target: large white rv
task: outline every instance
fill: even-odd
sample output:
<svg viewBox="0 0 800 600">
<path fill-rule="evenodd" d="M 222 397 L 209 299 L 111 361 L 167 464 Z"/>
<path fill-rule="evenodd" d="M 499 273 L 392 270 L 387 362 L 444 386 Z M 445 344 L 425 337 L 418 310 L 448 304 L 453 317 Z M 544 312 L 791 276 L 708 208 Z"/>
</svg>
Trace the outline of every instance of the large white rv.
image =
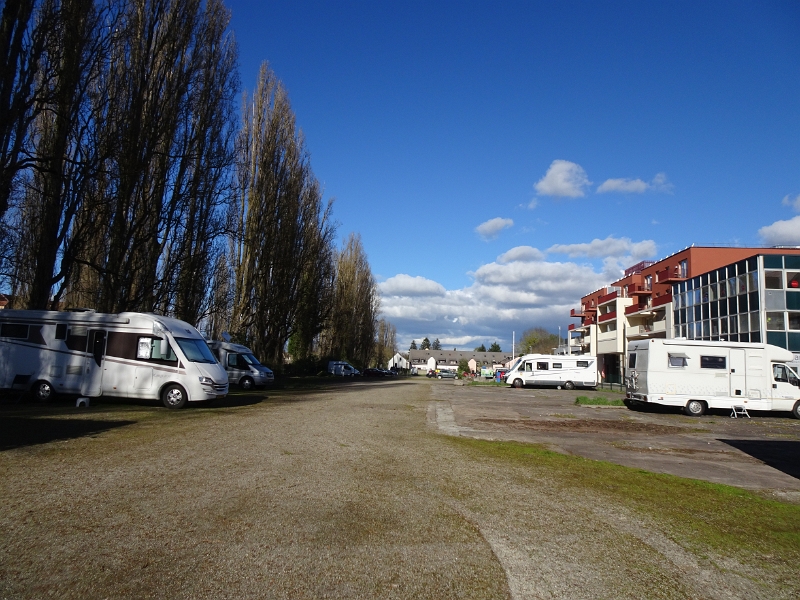
<svg viewBox="0 0 800 600">
<path fill-rule="evenodd" d="M 627 349 L 626 372 L 626 402 L 631 408 L 645 403 L 681 407 L 687 415 L 700 416 L 710 409 L 731 409 L 735 406 L 742 406 L 749 410 L 767 410 L 790 411 L 795 418 L 800 418 L 800 381 L 794 369 L 787 364 L 795 358 L 790 351 L 764 343 L 719 342 L 677 339 L 652 339 L 630 342 Z"/>
<path fill-rule="evenodd" d="M 575 355 L 571 356 L 536 354 L 528 354 L 520 357 L 511 369 L 505 376 L 505 382 L 518 388 L 528 385 L 553 386 L 570 390 L 576 387 L 594 388 L 597 384 L 597 356 L 585 355 Z"/>
<path fill-rule="evenodd" d="M 235 343 L 223 341 L 211 341 L 208 345 L 226 371 L 229 383 L 237 385 L 245 390 L 249 390 L 256 386 L 266 386 L 274 384 L 274 374 L 272 370 L 261 364 L 249 348 Z"/>
<path fill-rule="evenodd" d="M 188 323 L 159 315 L 128 312 L 116 314 L 104 314 L 91 311 L 69 312 L 14 310 L 1 310 L 0 315 L 0 389 L 30 390 L 42 401 L 54 394 L 74 394 L 87 397 L 116 396 L 161 400 L 167 408 L 182 408 L 187 402 L 216 399 L 228 394 L 228 376 L 209 349 L 202 335 Z"/>
</svg>

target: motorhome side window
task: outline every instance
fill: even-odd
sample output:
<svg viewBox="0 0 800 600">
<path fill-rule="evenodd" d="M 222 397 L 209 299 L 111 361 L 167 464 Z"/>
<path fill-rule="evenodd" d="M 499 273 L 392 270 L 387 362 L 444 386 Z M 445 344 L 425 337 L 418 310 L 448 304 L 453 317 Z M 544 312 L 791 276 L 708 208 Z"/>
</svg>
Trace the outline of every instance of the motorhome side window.
<svg viewBox="0 0 800 600">
<path fill-rule="evenodd" d="M 588 368 L 589 364 L 589 361 L 583 361 L 579 360 L 576 364 L 578 368 Z"/>
<path fill-rule="evenodd" d="M 536 369 L 539 370 L 548 370 L 549 367 L 547 362 L 537 362 L 536 365 Z"/>
<path fill-rule="evenodd" d="M 636 353 L 629 353 L 628 368 L 632 369 L 635 368 L 636 364 Z"/>
<path fill-rule="evenodd" d="M 686 356 L 682 355 L 668 354 L 668 363 L 670 367 L 686 367 L 688 364 Z M 704 367 L 707 368 L 718 368 L 716 367 Z M 723 367 L 719 367 L 724 369 L 724 364 Z"/>
<path fill-rule="evenodd" d="M 234 353 L 230 353 L 232 354 L 228 354 L 227 360 L 228 362 L 228 366 L 231 367 L 237 367 L 238 365 L 238 355 Z"/>
<path fill-rule="evenodd" d="M 67 334 L 67 324 L 56 324 L 55 340 L 66 340 Z"/>
<path fill-rule="evenodd" d="M 0 326 L 0 337 L 20 339 L 28 339 L 28 324 L 5 323 Z"/>
<path fill-rule="evenodd" d="M 561 369 L 562 367 L 562 363 L 553 363 L 553 368 L 556 369 Z"/>
<path fill-rule="evenodd" d="M 708 369 L 726 369 L 726 357 L 722 356 L 700 356 L 700 367 Z"/>
<path fill-rule="evenodd" d="M 145 360 L 176 361 L 177 357 L 167 341 L 161 338 L 139 337 L 137 347 L 137 359 Z"/>
</svg>

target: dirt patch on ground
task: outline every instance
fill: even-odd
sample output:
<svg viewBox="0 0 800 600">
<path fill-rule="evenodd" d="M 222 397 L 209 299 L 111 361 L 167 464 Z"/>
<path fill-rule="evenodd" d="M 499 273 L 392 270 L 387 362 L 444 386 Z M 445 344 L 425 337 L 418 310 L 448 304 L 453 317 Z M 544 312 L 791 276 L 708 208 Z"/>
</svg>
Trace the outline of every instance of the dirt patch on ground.
<svg viewBox="0 0 800 600">
<path fill-rule="evenodd" d="M 674 435 L 695 431 L 691 428 L 618 420 L 589 419 L 551 420 L 524 420 L 480 418 L 470 421 L 476 424 L 489 424 L 504 428 L 554 432 L 581 432 L 592 433 L 615 432 L 638 433 L 650 435 Z"/>
</svg>

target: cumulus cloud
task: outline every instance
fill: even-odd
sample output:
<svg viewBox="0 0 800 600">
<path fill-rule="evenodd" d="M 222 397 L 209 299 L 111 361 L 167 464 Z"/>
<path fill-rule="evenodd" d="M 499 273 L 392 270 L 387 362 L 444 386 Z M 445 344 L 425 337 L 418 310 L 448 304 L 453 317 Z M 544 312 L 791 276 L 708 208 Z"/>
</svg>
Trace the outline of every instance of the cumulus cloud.
<svg viewBox="0 0 800 600">
<path fill-rule="evenodd" d="M 779 220 L 770 225 L 762 227 L 757 232 L 767 245 L 784 246 L 800 245 L 800 214 L 789 220 Z"/>
<path fill-rule="evenodd" d="M 518 246 L 504 253 L 497 258 L 497 262 L 504 264 L 516 261 L 523 262 L 529 262 L 543 260 L 545 256 L 540 250 L 530 246 Z"/>
<path fill-rule="evenodd" d="M 631 179 L 623 178 L 609 179 L 603 182 L 597 189 L 597 193 L 606 193 L 610 192 L 627 193 L 643 193 L 647 191 L 668 192 L 672 191 L 672 184 L 668 182 L 667 178 L 665 173 L 658 173 L 650 183 L 646 182 L 641 179 Z"/>
<path fill-rule="evenodd" d="M 547 253 L 565 254 L 571 258 L 580 257 L 598 258 L 603 257 L 621 257 L 629 255 L 634 259 L 640 259 L 653 256 L 656 252 L 656 243 L 652 240 L 645 240 L 638 242 L 634 242 L 629 238 L 615 238 L 609 235 L 605 240 L 595 239 L 588 243 L 568 244 L 559 244 L 549 247 Z"/>
<path fill-rule="evenodd" d="M 787 195 L 783 198 L 782 203 L 785 206 L 792 206 L 796 212 L 800 212 L 800 194 L 793 198 L 789 195 Z"/>
<path fill-rule="evenodd" d="M 538 194 L 547 196 L 570 197 L 584 197 L 584 189 L 591 184 L 585 171 L 580 165 L 566 160 L 554 160 L 543 178 L 538 181 L 534 186 Z"/>
<path fill-rule="evenodd" d="M 499 233 L 504 229 L 512 227 L 514 223 L 512 219 L 509 219 L 497 217 L 489 220 L 481 224 L 474 230 L 485 240 L 496 238 Z"/>
<path fill-rule="evenodd" d="M 439 297 L 445 295 L 446 290 L 442 285 L 432 280 L 419 276 L 412 277 L 406 274 L 398 274 L 379 284 L 379 288 L 382 295 L 387 296 L 422 297 Z"/>
</svg>

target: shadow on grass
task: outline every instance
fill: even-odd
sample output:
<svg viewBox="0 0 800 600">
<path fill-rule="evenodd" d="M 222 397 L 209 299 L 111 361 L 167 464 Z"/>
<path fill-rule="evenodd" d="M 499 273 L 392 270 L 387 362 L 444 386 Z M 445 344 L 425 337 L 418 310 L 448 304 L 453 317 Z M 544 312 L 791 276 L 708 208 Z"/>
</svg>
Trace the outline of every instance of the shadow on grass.
<svg viewBox="0 0 800 600">
<path fill-rule="evenodd" d="M 5 417 L 0 420 L 0 451 L 16 448 L 47 443 L 57 440 L 65 440 L 88 436 L 136 423 L 136 421 L 121 420 L 117 421 L 82 419 L 64 419 L 17 417 Z"/>
<path fill-rule="evenodd" d="M 720 441 L 733 447 L 761 461 L 767 465 L 795 478 L 800 479 L 800 442 L 796 441 L 760 440 L 742 440 L 720 439 Z"/>
</svg>

